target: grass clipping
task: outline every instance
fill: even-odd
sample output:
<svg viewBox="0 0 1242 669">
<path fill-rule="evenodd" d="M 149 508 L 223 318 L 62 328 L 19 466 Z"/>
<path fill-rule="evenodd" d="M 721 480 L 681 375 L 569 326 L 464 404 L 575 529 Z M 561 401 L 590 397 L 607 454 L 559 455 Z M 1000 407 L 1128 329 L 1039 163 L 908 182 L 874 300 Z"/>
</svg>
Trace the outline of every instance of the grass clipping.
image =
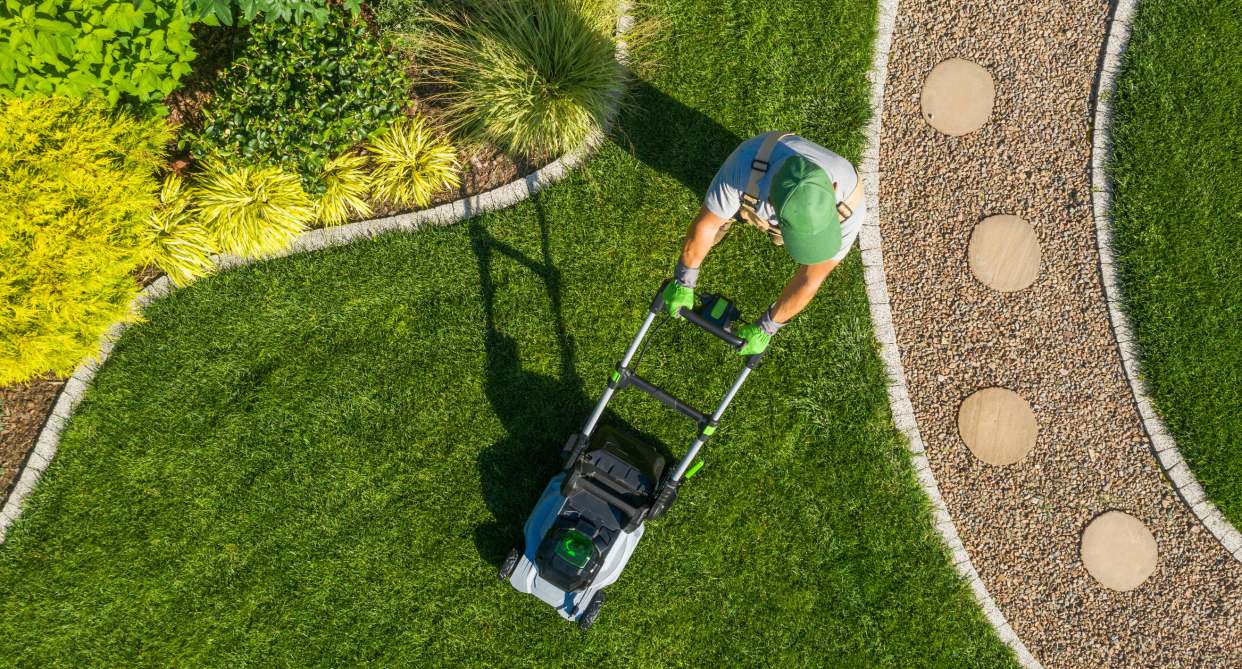
<svg viewBox="0 0 1242 669">
<path fill-rule="evenodd" d="M 539 159 L 563 154 L 583 146 L 595 131 L 603 126 L 623 92 L 628 74 L 615 57 L 617 9 L 609 0 L 504 0 L 481 8 L 471 16 L 434 15 L 431 20 L 435 30 L 421 39 L 420 49 L 428 54 L 440 71 L 437 82 L 446 85 L 446 92 L 437 96 L 447 101 L 451 125 L 470 138 L 490 144 L 508 153 Z"/>
</svg>

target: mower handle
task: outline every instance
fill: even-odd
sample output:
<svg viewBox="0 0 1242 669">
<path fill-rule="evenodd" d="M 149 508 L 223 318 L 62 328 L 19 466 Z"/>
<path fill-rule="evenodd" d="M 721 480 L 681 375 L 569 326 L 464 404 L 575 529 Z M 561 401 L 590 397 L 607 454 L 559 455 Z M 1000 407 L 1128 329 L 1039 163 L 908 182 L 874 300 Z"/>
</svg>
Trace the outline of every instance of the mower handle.
<svg viewBox="0 0 1242 669">
<path fill-rule="evenodd" d="M 699 314 L 686 307 L 679 308 L 679 315 L 694 324 L 707 331 L 736 349 L 740 349 L 747 341 L 731 333 L 705 319 Z"/>
<path fill-rule="evenodd" d="M 677 316 L 681 317 L 720 339 L 738 351 L 746 344 L 746 340 L 733 334 L 709 321 L 688 307 L 681 307 Z M 650 313 L 657 314 L 666 305 L 662 294 L 665 288 L 672 279 L 668 279 L 662 283 L 650 308 Z"/>
</svg>

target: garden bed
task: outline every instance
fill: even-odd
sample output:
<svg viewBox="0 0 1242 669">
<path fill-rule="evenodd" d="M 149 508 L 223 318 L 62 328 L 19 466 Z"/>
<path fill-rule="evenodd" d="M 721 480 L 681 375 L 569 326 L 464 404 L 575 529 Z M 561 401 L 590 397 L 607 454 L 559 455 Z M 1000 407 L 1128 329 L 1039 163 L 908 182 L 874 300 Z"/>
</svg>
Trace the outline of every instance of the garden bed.
<svg viewBox="0 0 1242 669">
<path fill-rule="evenodd" d="M 49 373 L 33 379 L 27 384 L 16 384 L 0 387 L 0 509 L 4 506 L 22 468 L 35 444 L 39 432 L 51 411 L 58 393 L 64 385 L 64 381 Z"/>
<path fill-rule="evenodd" d="M 239 50 L 234 42 L 244 35 L 244 27 L 198 23 L 191 28 L 194 38 L 192 44 L 198 55 L 191 64 L 193 71 L 182 78 L 182 86 L 164 99 L 163 103 L 169 110 L 168 123 L 175 136 L 170 146 L 168 171 L 189 177 L 197 166 L 198 160 L 189 146 L 176 147 L 184 131 L 198 132 L 203 130 L 203 107 L 209 103 L 217 73 L 231 65 Z M 374 211 L 370 218 L 380 218 L 418 210 L 477 195 L 533 173 L 556 158 L 531 159 L 520 155 L 511 155 L 493 146 L 472 144 L 458 148 L 457 161 L 462 168 L 459 186 L 441 188 L 433 193 L 426 207 L 397 206 L 370 197 L 367 201 Z M 445 102 L 434 98 L 444 87 L 429 81 L 427 71 L 413 52 L 394 48 L 406 64 L 403 69 L 410 82 L 402 112 L 407 119 L 419 114 L 442 134 L 450 134 L 446 121 Z M 381 30 L 368 6 L 364 5 L 360 16 L 366 23 L 368 36 L 377 43 L 382 41 Z M 356 215 L 351 215 L 349 221 L 364 220 Z M 362 148 L 361 142 L 353 150 Z"/>
</svg>

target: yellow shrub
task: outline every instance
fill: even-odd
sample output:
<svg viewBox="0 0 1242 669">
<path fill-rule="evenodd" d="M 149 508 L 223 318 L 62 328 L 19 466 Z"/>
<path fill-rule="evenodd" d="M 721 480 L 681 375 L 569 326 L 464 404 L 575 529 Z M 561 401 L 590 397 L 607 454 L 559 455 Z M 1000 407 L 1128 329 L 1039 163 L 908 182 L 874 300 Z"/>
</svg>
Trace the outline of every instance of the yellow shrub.
<svg viewBox="0 0 1242 669">
<path fill-rule="evenodd" d="M 0 384 L 25 381 L 49 369 L 63 376 L 70 374 L 81 358 L 98 352 L 98 339 L 113 322 L 134 319 L 126 306 L 139 290 L 130 273 L 143 259 L 141 234 L 147 212 L 154 206 L 158 184 L 154 171 L 163 162 L 162 151 L 169 137 L 161 119 L 138 120 L 124 114 L 111 113 L 102 101 L 54 97 L 28 100 L 0 98 Z"/>
<path fill-rule="evenodd" d="M 436 135 L 435 131 L 427 126 L 419 115 L 411 120 L 402 120 L 393 124 L 367 147 L 376 166 L 371 176 L 372 191 L 377 198 L 400 206 L 413 205 L 423 207 L 428 206 L 432 194 L 441 188 L 458 186 L 459 180 L 456 152 L 447 140 Z"/>
<path fill-rule="evenodd" d="M 199 178 L 193 194 L 202 214 L 202 220 L 216 247 L 222 251 L 240 256 L 253 258 L 277 253 L 287 248 L 315 217 L 315 204 L 302 188 L 299 177 L 275 167 L 232 167 L 217 163 L 207 163 L 207 169 Z"/>
<path fill-rule="evenodd" d="M 320 174 L 328 190 L 316 200 L 321 222 L 328 226 L 343 225 L 347 220 L 351 211 L 361 218 L 369 217 L 374 212 L 364 199 L 370 182 L 370 177 L 364 168 L 366 161 L 363 157 L 346 153 L 339 156 L 327 164 Z"/>
<path fill-rule="evenodd" d="M 209 273 L 213 268 L 209 258 L 215 251 L 208 233 L 199 223 L 191 200 L 181 178 L 175 174 L 169 174 L 160 192 L 160 206 L 148 216 L 143 237 L 147 253 L 146 262 L 155 264 L 165 271 L 177 286 L 186 286 L 194 280 Z"/>
</svg>

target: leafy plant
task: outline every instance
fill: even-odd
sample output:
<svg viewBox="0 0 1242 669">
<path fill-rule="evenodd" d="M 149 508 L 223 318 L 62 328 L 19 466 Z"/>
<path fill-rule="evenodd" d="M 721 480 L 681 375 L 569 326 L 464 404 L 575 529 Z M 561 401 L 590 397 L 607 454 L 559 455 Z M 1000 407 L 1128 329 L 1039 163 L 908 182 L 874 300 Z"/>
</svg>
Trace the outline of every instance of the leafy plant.
<svg viewBox="0 0 1242 669">
<path fill-rule="evenodd" d="M 229 167 L 218 162 L 209 162 L 194 191 L 204 225 L 210 234 L 212 243 L 222 251 L 245 257 L 258 257 L 277 253 L 288 247 L 296 236 L 316 217 L 314 203 L 303 190 L 297 176 L 276 168 Z"/>
<path fill-rule="evenodd" d="M 368 3 L 375 20 L 383 34 L 390 37 L 403 46 L 408 43 L 406 39 L 410 34 L 422 35 L 429 23 L 428 19 L 435 13 L 451 12 L 468 13 L 489 0 L 373 0 Z"/>
<path fill-rule="evenodd" d="M 62 376 L 70 375 L 80 359 L 98 351 L 98 338 L 115 322 L 135 319 L 127 306 L 139 289 L 130 274 L 143 258 L 142 235 L 143 220 L 155 202 L 155 170 L 163 161 L 162 149 L 170 137 L 160 119 L 138 120 L 126 114 L 109 113 L 108 105 L 101 99 L 84 100 L 57 96 L 30 100 L 0 99 L 0 212 L 0 362 L 0 385 L 24 381 L 49 369 Z"/>
<path fill-rule="evenodd" d="M 308 16 L 321 23 L 326 22 L 330 10 L 324 3 L 311 0 L 236 0 L 236 6 L 241 12 L 243 20 L 249 22 L 260 15 L 268 22 L 282 21 L 300 23 Z M 194 17 L 210 20 L 210 16 L 228 25 L 232 25 L 234 0 L 186 0 Z M 343 0 L 343 6 L 355 15 L 360 13 L 361 0 Z"/>
<path fill-rule="evenodd" d="M 455 150 L 447 140 L 436 135 L 424 122 L 420 115 L 411 120 L 402 120 L 392 125 L 368 147 L 375 164 L 371 177 L 373 193 L 379 198 L 399 205 L 427 206 L 433 193 L 443 187 L 454 187 L 459 183 L 458 166 Z"/>
<path fill-rule="evenodd" d="M 615 8 L 608 0 L 503 0 L 480 9 L 477 17 L 462 15 L 455 18 L 440 15 L 433 18 L 439 29 L 428 38 L 425 46 L 444 73 L 439 78 L 449 89 L 439 97 L 447 98 L 454 125 L 473 137 L 512 153 L 534 156 L 556 155 L 579 147 L 603 123 L 623 92 L 627 74 L 615 57 Z"/>
<path fill-rule="evenodd" d="M 216 252 L 208 233 L 199 223 L 188 192 L 181 178 L 172 173 L 165 181 L 160 192 L 160 205 L 148 216 L 143 236 L 146 250 L 146 262 L 155 264 L 165 271 L 177 286 L 186 286 L 197 278 L 205 275 L 214 269 L 209 257 Z"/>
<path fill-rule="evenodd" d="M 165 111 L 157 101 L 179 87 L 181 76 L 190 72 L 195 53 L 190 46 L 190 17 L 183 10 L 180 0 L 44 0 L 38 3 L 7 0 L 0 7 L 0 33 L 8 37 L 0 42 L 0 95 L 25 97 L 51 95 L 82 97 L 97 91 L 115 105 L 123 96 L 156 111 Z"/>
<path fill-rule="evenodd" d="M 190 138 L 197 155 L 219 156 L 233 164 L 257 165 L 278 164 L 301 175 L 307 192 L 321 196 L 327 188 L 318 177 L 332 157 L 373 135 L 397 116 L 407 99 L 402 57 L 366 34 L 364 22 L 334 11 L 325 25 L 312 20 L 296 26 L 280 23 L 253 25 L 241 48 L 242 54 L 215 82 L 213 99 L 204 107 L 204 130 Z"/>
<path fill-rule="evenodd" d="M 329 226 L 344 224 L 347 220 L 351 211 L 363 219 L 371 215 L 372 209 L 364 200 L 370 181 L 370 176 L 365 170 L 366 159 L 360 156 L 349 154 L 342 154 L 328 164 L 320 176 L 327 189 L 317 200 L 320 221 Z"/>
</svg>

